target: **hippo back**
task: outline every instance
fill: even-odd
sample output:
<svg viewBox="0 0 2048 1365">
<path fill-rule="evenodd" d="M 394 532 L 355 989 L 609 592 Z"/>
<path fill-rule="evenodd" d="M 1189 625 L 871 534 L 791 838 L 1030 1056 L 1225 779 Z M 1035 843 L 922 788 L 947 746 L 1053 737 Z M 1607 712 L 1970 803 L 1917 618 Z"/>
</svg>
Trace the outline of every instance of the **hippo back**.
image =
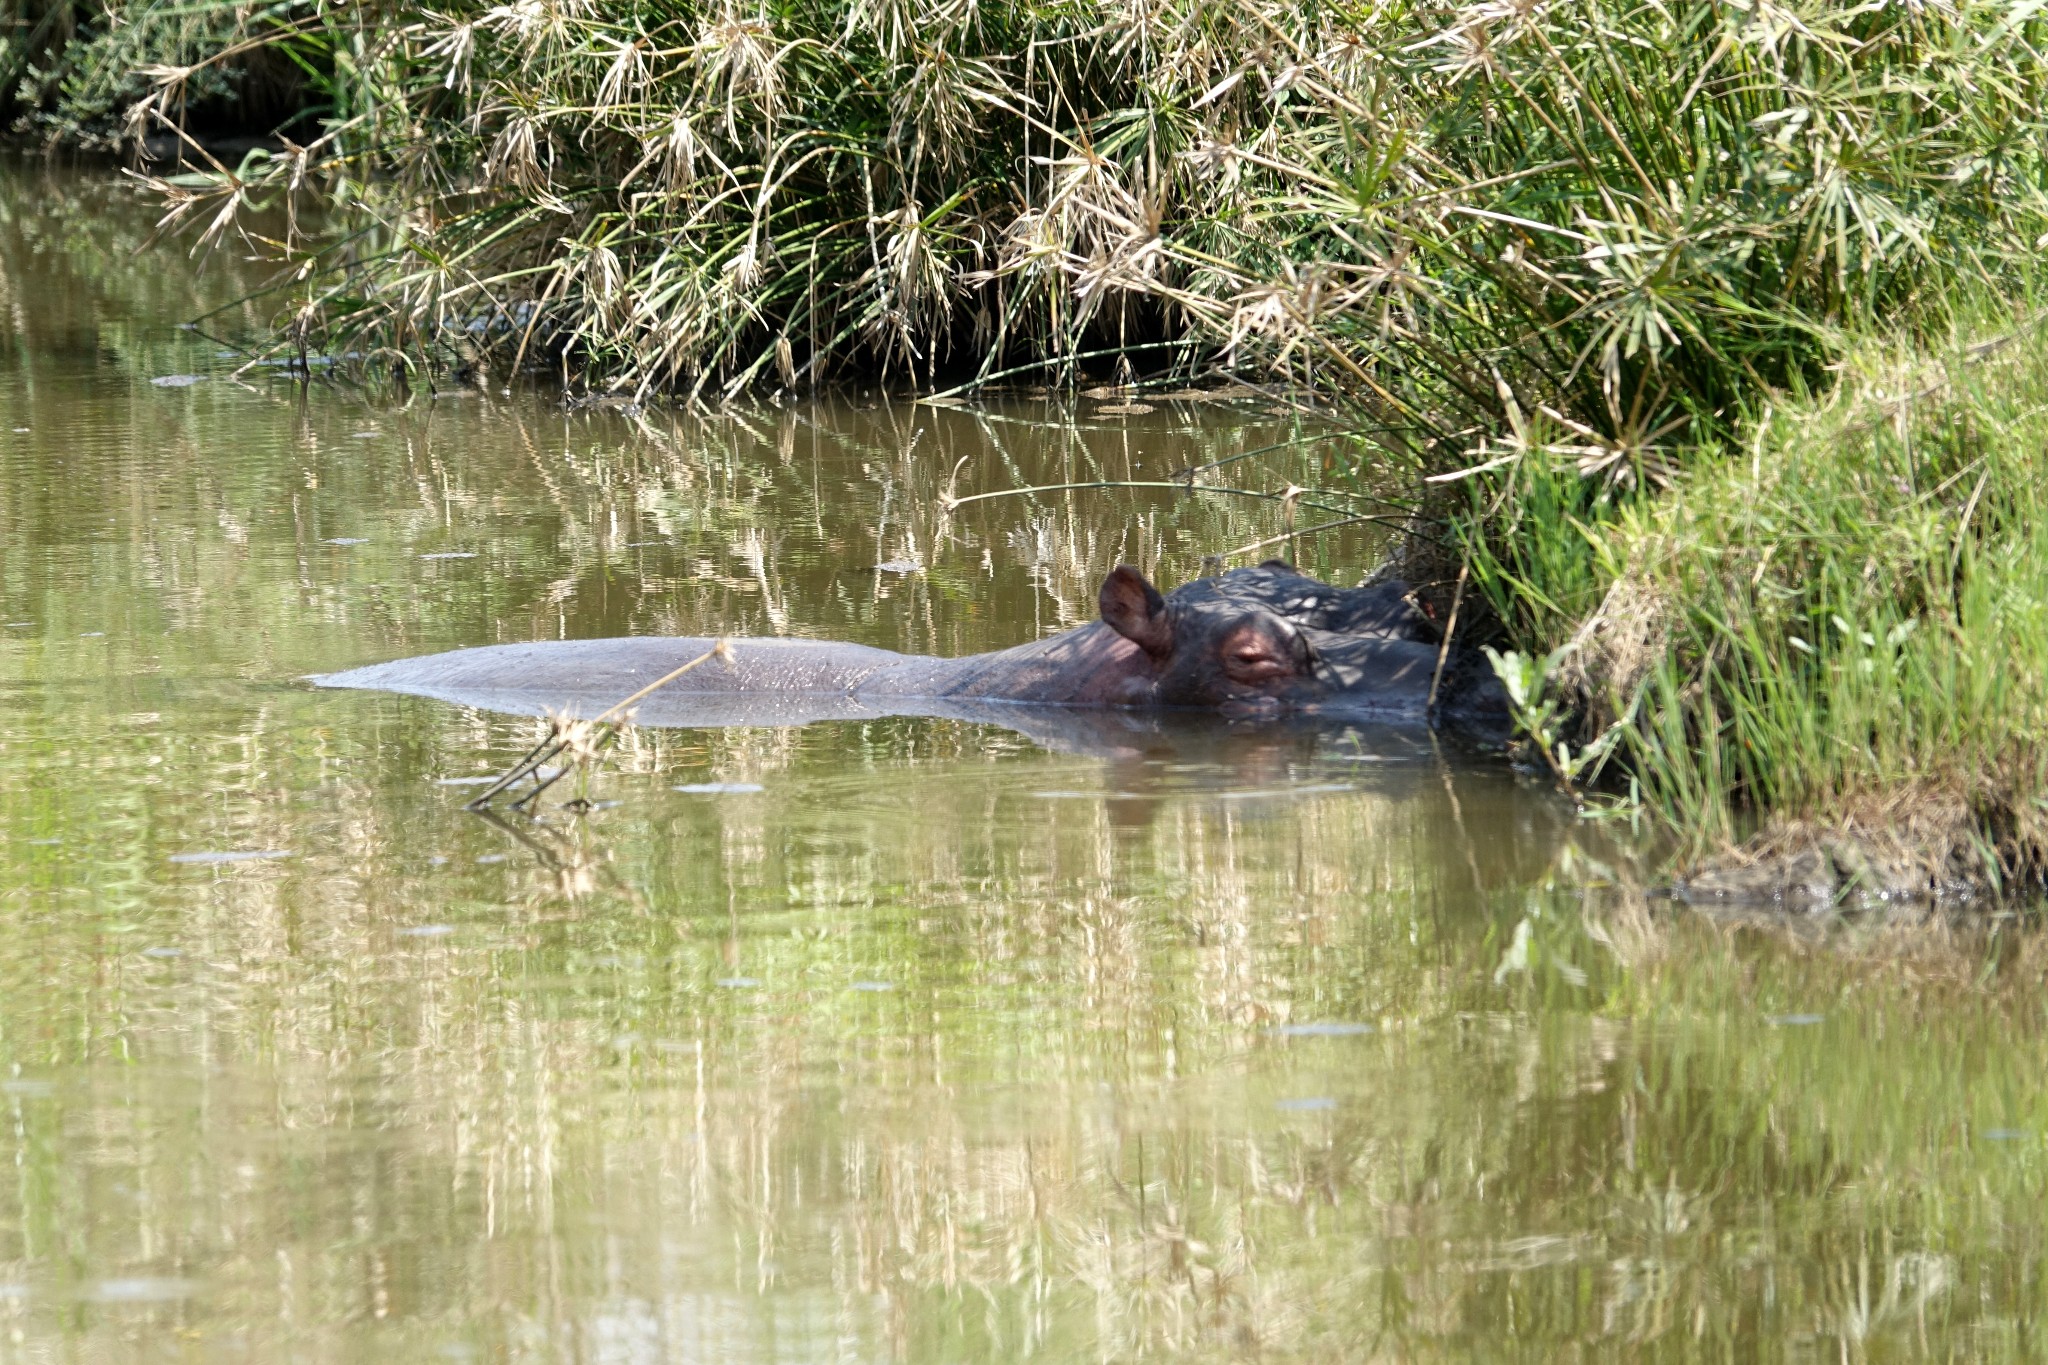
<svg viewBox="0 0 2048 1365">
<path fill-rule="evenodd" d="M 693 637 L 633 637 L 482 646 L 364 667 L 309 679 L 319 686 L 399 692 L 501 711 L 531 714 L 554 712 L 592 718 L 684 665 L 713 652 L 717 640 Z M 727 658 L 711 657 L 667 684 L 633 709 L 642 724 L 802 724 L 811 720 L 871 715 L 875 712 L 854 699 L 860 684 L 906 659 L 901 654 L 854 644 L 774 638 L 729 641 Z M 655 720 L 670 711 L 690 719 Z"/>
</svg>

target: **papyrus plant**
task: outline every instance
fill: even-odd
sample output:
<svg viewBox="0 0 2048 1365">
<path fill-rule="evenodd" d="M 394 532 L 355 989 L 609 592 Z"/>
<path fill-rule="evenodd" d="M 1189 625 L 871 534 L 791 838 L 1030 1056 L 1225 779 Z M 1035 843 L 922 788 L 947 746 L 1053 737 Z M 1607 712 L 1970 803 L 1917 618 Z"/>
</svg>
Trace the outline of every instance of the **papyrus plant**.
<svg viewBox="0 0 2048 1365">
<path fill-rule="evenodd" d="M 275 157 L 152 180 L 174 220 L 223 240 L 248 204 L 316 189 L 351 201 L 344 229 L 256 242 L 290 267 L 285 314 L 333 349 L 424 364 L 567 367 L 610 389 L 704 394 L 882 376 L 907 384 L 1108 355 L 1143 365 L 1201 358 L 1317 386 L 1367 408 L 1391 445 L 1444 472 L 1542 453 L 1608 479 L 1664 478 L 1675 440 L 1726 425 L 1762 388 L 1822 379 L 1844 325 L 1937 317 L 1952 283 L 1995 277 L 2043 237 L 2042 19 L 2014 0 L 1859 5 L 1715 0 L 1483 4 L 1071 3 L 593 3 L 523 0 L 421 13 L 372 6 L 279 8 L 263 20 L 323 81 L 334 106 L 321 138 Z M 169 116 L 190 67 L 165 74 L 133 116 L 138 130 Z"/>
</svg>

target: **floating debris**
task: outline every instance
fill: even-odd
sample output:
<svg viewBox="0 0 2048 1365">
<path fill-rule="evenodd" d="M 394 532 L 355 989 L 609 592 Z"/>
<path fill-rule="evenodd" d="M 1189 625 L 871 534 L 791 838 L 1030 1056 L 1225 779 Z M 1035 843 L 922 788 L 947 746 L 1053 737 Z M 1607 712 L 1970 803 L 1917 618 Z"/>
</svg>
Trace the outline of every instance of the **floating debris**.
<svg viewBox="0 0 2048 1365">
<path fill-rule="evenodd" d="M 205 865 L 238 863 L 256 861 L 284 859 L 294 856 L 290 850 L 264 850 L 200 851 L 170 855 L 168 861 L 177 864 L 198 864 Z"/>
<path fill-rule="evenodd" d="M 877 572 L 905 575 L 921 572 L 923 568 L 921 562 L 914 558 L 897 558 L 878 563 L 874 567 Z"/>
<path fill-rule="evenodd" d="M 474 859 L 475 865 L 494 865 L 508 861 L 508 855 L 501 853 L 493 853 L 478 856 Z"/>
<path fill-rule="evenodd" d="M 442 923 L 432 923 L 401 928 L 395 932 L 400 936 L 426 938 L 447 936 L 456 932 L 453 925 Z"/>
<path fill-rule="evenodd" d="M 205 376 L 186 374 L 173 374 L 152 378 L 150 381 L 153 386 L 168 388 L 178 388 L 187 387 L 204 382 Z"/>
<path fill-rule="evenodd" d="M 1776 1026 L 1785 1027 L 1816 1026 L 1824 1021 L 1825 1016 L 1817 1013 L 1794 1013 L 1769 1017 L 1768 1022 Z"/>
<path fill-rule="evenodd" d="M 174 959 L 182 956 L 182 950 L 172 947 L 154 946 L 141 950 L 141 955 L 146 957 L 160 959 Z"/>
<path fill-rule="evenodd" d="M 351 546 L 368 543 L 368 537 L 334 537 L 326 539 L 321 543 L 337 546 Z"/>
<path fill-rule="evenodd" d="M 477 557 L 476 552 L 435 552 L 422 554 L 417 557 L 423 560 L 444 560 L 469 559 Z"/>
<path fill-rule="evenodd" d="M 1110 404 L 1101 406 L 1095 409 L 1096 415 L 1141 415 L 1153 413 L 1157 410 L 1153 405 L 1134 402 L 1132 403 Z"/>
</svg>

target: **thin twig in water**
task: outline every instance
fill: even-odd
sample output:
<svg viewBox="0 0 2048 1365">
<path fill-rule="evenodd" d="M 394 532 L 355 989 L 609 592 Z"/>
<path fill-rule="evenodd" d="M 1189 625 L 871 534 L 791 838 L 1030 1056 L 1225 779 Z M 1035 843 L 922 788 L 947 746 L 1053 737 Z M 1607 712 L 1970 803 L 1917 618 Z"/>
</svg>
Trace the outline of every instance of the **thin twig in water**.
<svg viewBox="0 0 2048 1365">
<path fill-rule="evenodd" d="M 1301 500 L 1298 492 L 1292 497 L 1287 493 L 1188 483 L 1179 481 L 1135 481 L 1100 480 L 1043 485 L 997 490 L 947 499 L 947 510 L 972 503 L 996 498 L 1062 491 L 1124 489 L 1156 489 L 1236 496 L 1272 501 L 1298 501 L 1299 505 L 1339 514 L 1350 512 L 1349 508 Z M 1340 490 L 1317 490 L 1342 496 Z"/>
<path fill-rule="evenodd" d="M 1011 488 L 963 496 L 941 495 L 941 506 L 948 512 L 968 504 L 989 499 L 1061 491 L 1131 489 L 1167 489 L 1185 492 L 1219 494 L 1279 502 L 1337 514 L 1348 514 L 1352 509 L 1302 498 L 1300 488 L 1286 493 L 1182 482 L 1104 480 Z M 1226 552 L 1227 558 L 1300 535 L 1363 522 L 1375 522 L 1409 538 L 1442 545 L 1442 540 L 1412 526 L 1413 518 L 1373 514 L 1351 515 Z M 1336 489 L 1316 489 L 1317 494 L 1348 497 L 1363 496 Z"/>
<path fill-rule="evenodd" d="M 551 717 L 548 735 L 481 794 L 466 804 L 465 809 L 479 811 L 489 807 L 498 796 L 529 777 L 536 781 L 535 789 L 513 803 L 515 809 L 526 806 L 568 771 L 574 762 L 542 779 L 539 774 L 548 760 L 571 748 L 577 749 L 576 762 L 588 761 L 617 735 L 618 723 L 629 709 L 647 696 L 715 657 L 730 661 L 732 653 L 729 641 L 720 637 L 710 649 L 616 703 L 588 722 L 566 717 Z M 604 735 L 592 740 L 589 732 L 607 724 L 613 728 Z"/>
<path fill-rule="evenodd" d="M 1236 558 L 1283 542 L 1329 530 L 1362 523 L 1379 523 L 1393 530 L 1415 535 L 1402 519 L 1382 514 L 1361 514 L 1327 521 L 1246 544 L 1223 552 L 1215 557 L 1220 561 Z"/>
<path fill-rule="evenodd" d="M 1469 572 L 1469 560 L 1461 566 L 1454 593 L 1452 606 L 1440 647 L 1425 708 L 1425 715 L 1434 713 L 1440 682 L 1456 628 L 1463 595 Z"/>
</svg>

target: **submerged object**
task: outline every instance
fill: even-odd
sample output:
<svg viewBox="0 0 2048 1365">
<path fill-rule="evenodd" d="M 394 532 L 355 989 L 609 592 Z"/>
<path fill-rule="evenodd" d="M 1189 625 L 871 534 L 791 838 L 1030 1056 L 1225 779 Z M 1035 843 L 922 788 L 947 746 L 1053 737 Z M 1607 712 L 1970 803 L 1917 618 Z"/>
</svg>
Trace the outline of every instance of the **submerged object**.
<svg viewBox="0 0 2048 1365">
<path fill-rule="evenodd" d="M 1135 567 L 1117 566 L 1098 592 L 1100 620 L 1015 648 L 953 659 L 903 654 L 855 644 L 778 638 L 730 640 L 720 657 L 669 682 L 636 706 L 635 721 L 655 725 L 781 725 L 882 715 L 949 715 L 1006 723 L 1001 707 L 1214 711 L 1236 718 L 1305 714 L 1448 729 L 1484 739 L 1506 738 L 1506 696 L 1487 668 L 1464 652 L 1444 653 L 1431 626 L 1398 580 L 1345 590 L 1302 575 L 1278 560 L 1159 591 Z M 692 637 L 633 637 L 475 647 L 369 666 L 312 679 L 321 686 L 395 691 L 503 711 L 594 715 L 717 646 L 718 640 Z"/>
</svg>

